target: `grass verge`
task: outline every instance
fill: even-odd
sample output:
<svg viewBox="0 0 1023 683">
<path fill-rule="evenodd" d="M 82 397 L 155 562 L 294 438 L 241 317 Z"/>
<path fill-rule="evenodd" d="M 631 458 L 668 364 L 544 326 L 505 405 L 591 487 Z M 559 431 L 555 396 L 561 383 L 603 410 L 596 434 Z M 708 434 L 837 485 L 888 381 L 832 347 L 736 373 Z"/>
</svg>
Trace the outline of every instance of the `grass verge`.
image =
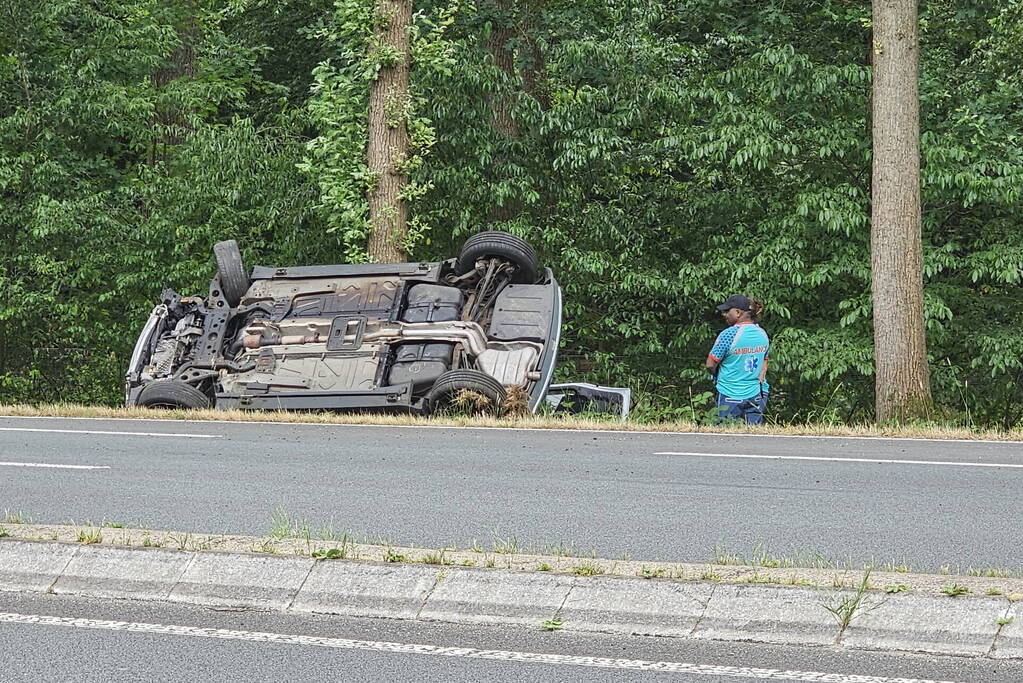
<svg viewBox="0 0 1023 683">
<path fill-rule="evenodd" d="M 622 422 L 614 419 L 589 419 L 570 416 L 527 415 L 514 417 L 462 416 L 427 418 L 405 414 L 345 414 L 322 412 L 184 410 L 153 410 L 137 408 L 113 408 L 60 403 L 36 405 L 16 404 L 0 405 L 0 416 L 178 420 L 364 425 L 542 429 L 649 432 L 722 433 L 748 433 L 795 436 L 847 436 L 851 437 L 988 440 L 1023 441 L 1023 430 L 1002 431 L 973 429 L 937 424 L 911 425 L 842 425 L 826 424 L 745 426 L 741 425 L 704 425 L 686 421 L 669 421 L 653 423 Z"/>
</svg>

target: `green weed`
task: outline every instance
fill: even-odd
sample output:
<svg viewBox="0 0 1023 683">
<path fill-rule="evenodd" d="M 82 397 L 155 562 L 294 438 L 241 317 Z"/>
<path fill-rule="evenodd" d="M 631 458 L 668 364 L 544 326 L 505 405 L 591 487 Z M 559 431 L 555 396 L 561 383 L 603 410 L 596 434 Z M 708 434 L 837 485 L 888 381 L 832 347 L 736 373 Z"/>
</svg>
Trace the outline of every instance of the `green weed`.
<svg viewBox="0 0 1023 683">
<path fill-rule="evenodd" d="M 35 520 L 24 512 L 20 510 L 11 510 L 5 507 L 3 514 L 2 523 L 19 525 L 23 524 L 30 525 L 35 523 Z"/>
<path fill-rule="evenodd" d="M 1001 578 L 1009 578 L 1013 576 L 1013 572 L 1009 569 L 1000 567 L 992 568 L 975 568 L 969 567 L 966 572 L 967 576 Z"/>
<path fill-rule="evenodd" d="M 81 530 L 79 531 L 77 539 L 79 543 L 86 544 L 97 544 L 102 543 L 103 537 L 100 529 L 96 528 L 97 529 Z"/>
<path fill-rule="evenodd" d="M 422 556 L 421 562 L 425 564 L 438 565 L 448 565 L 452 564 L 452 561 L 446 557 L 446 551 L 442 549 L 438 551 L 432 551 Z"/>
<path fill-rule="evenodd" d="M 548 631 L 558 631 L 562 629 L 564 625 L 563 620 L 559 617 L 555 617 L 542 621 L 540 625 L 541 630 Z"/>
<path fill-rule="evenodd" d="M 254 552 L 270 554 L 277 554 L 279 551 L 276 542 L 272 539 L 266 539 L 258 545 L 253 545 L 252 550 Z"/>
<path fill-rule="evenodd" d="M 604 569 L 593 563 L 583 563 L 572 568 L 572 572 L 578 576 L 584 576 L 586 577 L 599 575 L 604 573 Z"/>
<path fill-rule="evenodd" d="M 857 612 L 865 606 L 865 599 L 870 586 L 869 579 L 871 568 L 867 567 L 864 571 L 862 578 L 853 595 L 840 598 L 830 603 L 824 603 L 824 608 L 834 616 L 838 622 L 841 632 L 845 630 Z M 879 603 L 866 609 L 873 609 L 881 605 Z"/>
<path fill-rule="evenodd" d="M 517 537 L 513 535 L 509 538 L 500 538 L 495 536 L 493 543 L 493 552 L 499 554 L 519 554 L 520 548 Z"/>
</svg>

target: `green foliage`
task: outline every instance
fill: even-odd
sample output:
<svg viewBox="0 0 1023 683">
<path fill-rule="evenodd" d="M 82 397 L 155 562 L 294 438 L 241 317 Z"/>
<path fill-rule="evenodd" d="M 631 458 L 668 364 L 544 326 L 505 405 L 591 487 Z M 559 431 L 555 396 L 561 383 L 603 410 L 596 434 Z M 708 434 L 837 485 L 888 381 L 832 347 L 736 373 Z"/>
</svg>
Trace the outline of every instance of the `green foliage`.
<svg viewBox="0 0 1023 683">
<path fill-rule="evenodd" d="M 411 98 L 391 103 L 389 117 L 407 125 L 412 141 L 405 197 L 412 207 L 407 249 L 420 259 L 451 256 L 466 236 L 482 229 L 506 229 L 532 241 L 565 288 L 565 325 L 559 377 L 633 387 L 636 419 L 702 419 L 714 410 L 703 359 L 721 324 L 712 304 L 740 290 L 767 302 L 764 325 L 772 336 L 770 414 L 781 422 L 869 420 L 873 410 L 873 357 L 869 246 L 870 134 L 869 6 L 849 0 L 743 3 L 720 0 L 504 0 L 416 0 L 411 38 L 413 58 Z M 210 274 L 209 247 L 220 239 L 237 238 L 249 263 L 318 263 L 366 259 L 367 191 L 375 181 L 365 165 L 367 91 L 381 64 L 394 59 L 373 35 L 379 21 L 373 0 L 126 0 L 117 3 L 11 2 L 0 26 L 0 399 L 118 402 L 120 377 L 136 331 L 163 285 L 201 293 Z M 921 8 L 921 83 L 926 322 L 935 398 L 949 421 L 1010 427 L 1020 423 L 1023 342 L 1015 324 L 1023 309 L 1016 292 L 1023 278 L 1020 213 L 1023 183 L 1023 75 L 1023 3 L 1018 0 L 939 0 Z"/>
<path fill-rule="evenodd" d="M 0 385 L 4 400 L 67 400 L 114 403 L 120 400 L 119 378 L 139 327 L 164 284 L 199 292 L 209 277 L 209 249 L 216 240 L 238 236 L 251 256 L 309 258 L 326 245 L 309 216 L 310 190 L 295 168 L 304 122 L 293 112 L 278 109 L 274 117 L 253 116 L 254 94 L 274 90 L 253 71 L 259 51 L 224 31 L 218 7 L 192 3 L 125 2 L 100 9 L 92 3 L 70 1 L 11 5 L 15 20 L 0 24 L 6 52 L 0 77 L 0 231 L 5 252 L 0 280 Z"/>
<path fill-rule="evenodd" d="M 401 56 L 392 47 L 382 43 L 373 31 L 379 20 L 374 0 L 337 0 L 332 11 L 318 19 L 306 32 L 308 39 L 331 45 L 335 56 L 318 64 L 313 70 L 314 84 L 307 104 L 310 116 L 320 134 L 307 143 L 307 154 L 300 166 L 320 187 L 320 200 L 317 207 L 329 230 L 338 232 L 346 248 L 345 257 L 352 262 L 367 261 L 366 241 L 369 231 L 367 193 L 378 180 L 366 165 L 365 152 L 368 137 L 367 114 L 370 84 L 375 80 L 381 66 L 393 66 Z M 416 85 L 422 73 L 450 74 L 454 63 L 445 33 L 459 10 L 458 0 L 453 0 L 453 5 L 437 7 L 435 11 L 419 10 L 414 15 L 410 38 L 414 74 L 408 100 L 390 101 L 386 111 L 389 125 L 406 124 L 410 140 L 409 156 L 398 166 L 405 173 L 414 175 L 435 143 L 435 133 L 430 119 L 422 113 L 428 99 Z M 430 226 L 420 217 L 413 217 L 402 248 L 410 252 L 426 238 Z M 413 204 L 431 188 L 430 182 L 415 178 L 403 188 L 402 199 Z"/>
</svg>

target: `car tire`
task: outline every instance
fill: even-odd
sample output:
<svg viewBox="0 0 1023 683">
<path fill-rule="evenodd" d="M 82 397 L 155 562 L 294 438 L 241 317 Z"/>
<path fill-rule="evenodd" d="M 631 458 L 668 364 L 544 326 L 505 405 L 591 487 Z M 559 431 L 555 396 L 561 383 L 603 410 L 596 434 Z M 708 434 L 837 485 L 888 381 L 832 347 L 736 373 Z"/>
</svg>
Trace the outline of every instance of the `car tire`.
<svg viewBox="0 0 1023 683">
<path fill-rule="evenodd" d="M 244 268 L 238 243 L 234 240 L 225 240 L 214 245 L 213 251 L 223 295 L 228 305 L 232 308 L 236 307 L 250 286 L 250 280 Z"/>
<path fill-rule="evenodd" d="M 462 275 L 474 269 L 478 260 L 482 258 L 496 257 L 509 261 L 518 268 L 511 282 L 527 284 L 536 282 L 540 268 L 536 251 L 528 242 L 512 234 L 500 231 L 484 231 L 469 237 L 464 244 L 456 263 L 456 273 Z"/>
<path fill-rule="evenodd" d="M 203 409 L 211 407 L 211 400 L 206 394 L 195 387 L 180 380 L 161 380 L 147 384 L 139 394 L 136 405 L 147 408 L 182 409 Z"/>
<path fill-rule="evenodd" d="M 463 391 L 475 393 L 486 399 L 482 405 L 468 406 L 469 410 L 459 411 L 480 414 L 499 415 L 507 397 L 505 387 L 495 378 L 483 372 L 469 369 L 447 371 L 440 376 L 427 394 L 428 413 L 432 414 L 450 408 L 458 409 L 454 402 Z"/>
</svg>

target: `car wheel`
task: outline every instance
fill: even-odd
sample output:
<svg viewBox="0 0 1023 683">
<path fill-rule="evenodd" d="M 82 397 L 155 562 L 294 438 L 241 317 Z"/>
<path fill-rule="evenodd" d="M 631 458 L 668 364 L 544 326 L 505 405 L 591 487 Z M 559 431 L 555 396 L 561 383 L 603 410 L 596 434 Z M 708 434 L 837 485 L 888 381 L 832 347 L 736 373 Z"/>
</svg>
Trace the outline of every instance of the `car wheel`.
<svg viewBox="0 0 1023 683">
<path fill-rule="evenodd" d="M 211 400 L 206 394 L 195 387 L 179 380 L 161 380 L 147 384 L 139 394 L 137 402 L 138 406 L 149 408 L 180 409 L 202 409 L 211 407 Z"/>
<path fill-rule="evenodd" d="M 469 237 L 464 244 L 456 263 L 456 272 L 460 275 L 467 273 L 474 269 L 479 259 L 496 257 L 508 261 L 518 268 L 512 280 L 515 283 L 535 283 L 539 270 L 539 262 L 534 248 L 526 241 L 512 234 L 500 231 L 484 231 Z"/>
<path fill-rule="evenodd" d="M 504 386 L 495 378 L 483 372 L 475 370 L 452 370 L 441 374 L 427 395 L 428 413 L 483 414 L 499 415 L 507 396 Z"/>
<path fill-rule="evenodd" d="M 236 240 L 228 240 L 214 244 L 213 251 L 223 295 L 228 305 L 233 308 L 237 306 L 243 296 L 250 286 L 250 280 L 244 268 L 239 248 Z"/>
</svg>

